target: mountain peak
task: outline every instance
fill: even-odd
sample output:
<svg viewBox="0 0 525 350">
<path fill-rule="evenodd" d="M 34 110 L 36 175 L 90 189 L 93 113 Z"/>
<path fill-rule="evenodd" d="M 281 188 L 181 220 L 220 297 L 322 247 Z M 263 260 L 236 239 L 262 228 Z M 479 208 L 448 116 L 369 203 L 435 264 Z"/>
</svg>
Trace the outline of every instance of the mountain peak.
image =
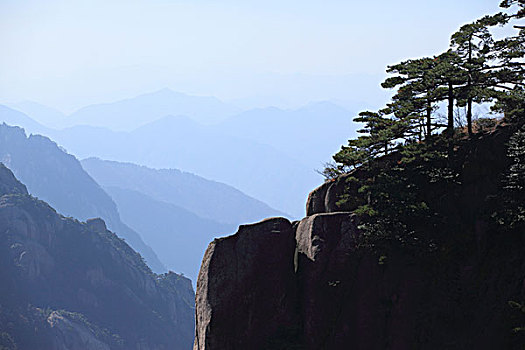
<svg viewBox="0 0 525 350">
<path fill-rule="evenodd" d="M 90 105 L 78 110 L 67 118 L 67 126 L 82 125 L 101 126 L 117 131 L 130 131 L 168 115 L 186 115 L 199 122 L 206 124 L 217 122 L 238 112 L 237 108 L 210 96 L 197 96 L 176 92 L 168 88 L 164 88 L 156 91 L 109 103 Z"/>
<path fill-rule="evenodd" d="M 10 169 L 9 169 L 2 163 L 0 163 L 0 196 L 11 194 L 18 194 L 27 195 L 28 193 L 27 188 L 20 182 L 16 178 Z"/>
<path fill-rule="evenodd" d="M 178 92 L 166 87 L 157 90 L 149 93 L 145 93 L 137 96 L 133 98 L 139 98 L 143 96 L 156 96 L 171 97 L 175 96 L 180 97 L 187 96 L 189 95 L 179 92 Z"/>
<path fill-rule="evenodd" d="M 321 101 L 318 101 L 309 103 L 303 107 L 298 110 L 301 111 L 320 112 L 325 113 L 337 113 L 335 112 L 342 113 L 349 113 L 345 108 L 333 102 L 325 100 Z"/>
</svg>

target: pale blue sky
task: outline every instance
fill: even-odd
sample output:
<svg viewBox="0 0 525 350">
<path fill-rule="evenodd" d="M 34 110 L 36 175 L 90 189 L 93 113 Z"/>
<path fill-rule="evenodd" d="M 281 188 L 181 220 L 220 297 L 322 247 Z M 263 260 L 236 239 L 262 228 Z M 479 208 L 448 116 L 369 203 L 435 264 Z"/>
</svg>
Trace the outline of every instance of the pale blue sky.
<svg viewBox="0 0 525 350">
<path fill-rule="evenodd" d="M 462 24 L 488 13 L 498 12 L 498 0 L 385 0 L 367 1 L 319 0 L 266 1 L 234 0 L 219 1 L 203 0 L 0 0 L 0 103 L 30 99 L 69 111 L 85 104 L 112 100 L 166 87 L 179 91 L 203 95 L 213 95 L 226 100 L 244 99 L 244 103 L 278 103 L 292 105 L 314 100 L 362 101 L 374 103 L 371 92 L 382 77 L 386 65 L 407 58 L 438 53 L 447 47 L 450 34 Z"/>
</svg>

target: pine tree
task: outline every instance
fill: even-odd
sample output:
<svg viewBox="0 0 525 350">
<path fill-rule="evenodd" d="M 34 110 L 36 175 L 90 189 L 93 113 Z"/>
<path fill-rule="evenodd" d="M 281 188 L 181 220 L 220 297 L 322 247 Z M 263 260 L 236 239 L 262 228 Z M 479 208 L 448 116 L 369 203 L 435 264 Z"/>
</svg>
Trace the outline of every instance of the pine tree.
<svg viewBox="0 0 525 350">
<path fill-rule="evenodd" d="M 365 123 L 365 127 L 357 132 L 364 134 L 355 139 L 349 140 L 347 146 L 343 146 L 341 150 L 333 157 L 336 162 L 351 168 L 354 168 L 366 163 L 379 156 L 388 154 L 394 146 L 399 133 L 396 123 L 382 112 L 374 112 L 366 111 L 361 113 L 353 120 L 356 122 Z"/>
<path fill-rule="evenodd" d="M 521 118 L 521 123 L 525 123 L 525 86 L 524 82 L 525 56 L 525 27 L 519 26 L 517 35 L 495 40 L 490 30 L 497 25 L 506 25 L 515 19 L 525 18 L 525 0 L 504 0 L 500 6 L 515 11 L 486 16 L 472 23 L 462 26 L 451 38 L 451 49 L 437 56 L 409 60 L 387 67 L 387 73 L 394 74 L 382 83 L 383 88 L 397 88 L 396 93 L 386 107 L 377 112 L 362 112 L 354 121 L 364 123 L 365 127 L 359 131 L 362 135 L 348 142 L 333 158 L 343 168 L 355 168 L 390 152 L 399 145 L 423 141 L 423 135 L 428 139 L 437 128 L 446 127 L 446 135 L 450 136 L 454 135 L 454 104 L 467 107 L 468 134 L 473 135 L 472 116 L 473 103 L 495 102 L 491 109 L 497 112 L 503 112 L 508 120 L 514 122 L 516 118 Z M 440 103 L 448 102 L 447 125 L 442 125 L 435 121 L 435 113 Z"/>
<path fill-rule="evenodd" d="M 452 134 L 454 127 L 454 103 L 459 94 L 456 90 L 467 81 L 467 76 L 460 66 L 460 58 L 454 51 L 450 50 L 432 58 L 425 58 L 414 60 L 409 60 L 389 67 L 387 72 L 398 74 L 383 81 L 382 88 L 399 88 L 390 105 L 395 113 L 400 114 L 407 113 L 419 121 L 414 124 L 415 129 L 424 127 L 426 136 L 429 136 L 434 129 L 444 126 L 433 121 L 433 113 L 436 109 L 435 105 L 443 101 L 448 101 L 447 134 Z M 420 123 L 424 119 L 424 126 Z"/>
<path fill-rule="evenodd" d="M 468 134 L 473 135 L 472 122 L 472 108 L 474 102 L 482 102 L 490 100 L 491 94 L 485 89 L 487 81 L 490 77 L 486 70 L 489 65 L 491 58 L 491 50 L 494 40 L 489 30 L 486 20 L 479 20 L 472 23 L 464 25 L 455 33 L 451 36 L 451 44 L 453 51 L 459 59 L 457 62 L 459 68 L 463 71 L 466 76 L 466 82 L 460 91 L 460 102 L 468 107 L 466 115 Z"/>
<path fill-rule="evenodd" d="M 392 112 L 397 115 L 402 119 L 407 116 L 412 116 L 412 119 L 424 119 L 424 124 L 425 134 L 428 138 L 432 133 L 432 113 L 435 108 L 434 104 L 439 100 L 439 93 L 440 79 L 434 70 L 437 65 L 437 60 L 430 58 L 421 58 L 414 60 L 410 60 L 388 67 L 387 72 L 396 75 L 385 80 L 381 85 L 383 88 L 393 88 L 398 87 L 398 93 L 394 97 L 392 102 L 389 106 Z"/>
<path fill-rule="evenodd" d="M 447 120 L 446 133 L 450 138 L 454 133 L 454 107 L 455 101 L 458 97 L 457 86 L 463 85 L 467 78 L 463 71 L 459 67 L 459 63 L 460 59 L 456 53 L 449 49 L 447 52 L 441 54 L 434 59 L 438 62 L 435 68 L 435 75 L 440 76 L 440 88 L 439 88 L 441 100 L 447 100 Z"/>
<path fill-rule="evenodd" d="M 512 14 L 500 13 L 486 16 L 470 24 L 465 25 L 451 37 L 451 45 L 460 59 L 457 66 L 467 74 L 467 81 L 461 90 L 462 103 L 467 106 L 467 118 L 469 134 L 472 135 L 472 104 L 498 100 L 504 101 L 504 103 L 497 103 L 493 110 L 507 114 L 506 109 L 501 107 L 508 104 L 509 99 L 514 98 L 522 99 L 524 68 L 523 58 L 525 57 L 525 29 L 521 29 L 516 35 L 497 40 L 494 39 L 490 31 L 491 27 L 507 25 L 511 20 L 525 17 L 525 2 L 521 0 L 502 1 L 501 7 L 510 8 L 518 4 L 518 10 Z"/>
<path fill-rule="evenodd" d="M 525 86 L 524 82 L 525 70 L 525 63 L 523 62 L 525 57 L 525 27 L 521 26 L 513 26 L 518 30 L 515 35 L 509 36 L 496 41 L 493 46 L 493 52 L 495 64 L 491 69 L 493 78 L 494 95 L 496 102 L 492 109 L 497 112 L 504 113 L 505 117 L 508 121 L 516 121 L 515 118 L 523 118 L 525 110 Z M 501 26 L 507 24 L 512 20 L 525 18 L 525 0 L 507 0 L 502 2 L 500 6 L 504 8 L 516 8 L 515 13 L 505 14 L 501 14 L 495 18 Z"/>
<path fill-rule="evenodd" d="M 517 5 L 517 10 L 513 15 L 512 13 L 511 17 L 519 19 L 525 17 L 525 0 L 504 0 L 500 3 L 500 7 L 505 8 L 510 8 Z"/>
</svg>

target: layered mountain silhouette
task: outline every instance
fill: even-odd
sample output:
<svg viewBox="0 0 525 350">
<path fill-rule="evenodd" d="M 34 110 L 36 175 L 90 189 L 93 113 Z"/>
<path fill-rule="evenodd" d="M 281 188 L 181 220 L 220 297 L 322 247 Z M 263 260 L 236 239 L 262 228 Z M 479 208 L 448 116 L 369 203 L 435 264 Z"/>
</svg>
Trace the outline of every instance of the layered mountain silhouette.
<svg viewBox="0 0 525 350">
<path fill-rule="evenodd" d="M 177 170 L 157 170 L 135 165 L 91 159 L 83 160 L 83 165 L 46 137 L 35 135 L 27 136 L 21 128 L 1 125 L 0 160 L 10 167 L 28 186 L 30 193 L 50 203 L 65 215 L 84 220 L 93 217 L 105 218 L 109 228 L 128 241 L 130 245 L 143 255 L 154 271 L 165 272 L 165 267 L 185 274 L 196 280 L 199 265 L 208 241 L 216 237 L 231 233 L 240 223 L 253 222 L 269 216 L 286 215 L 230 186 Z M 14 115 L 24 116 L 21 112 Z M 91 175 L 85 173 L 85 167 Z"/>
<path fill-rule="evenodd" d="M 331 155 L 340 149 L 341 144 L 345 143 L 349 136 L 355 133 L 356 127 L 352 121 L 352 116 L 349 111 L 335 104 L 328 102 L 317 102 L 295 110 L 286 110 L 273 107 L 250 110 L 237 115 L 215 125 L 215 131 L 229 135 L 238 136 L 263 144 L 267 144 L 293 158 L 298 160 L 313 169 L 321 169 L 323 162 L 331 160 Z"/>
<path fill-rule="evenodd" d="M 295 218 L 304 215 L 303 205 L 309 190 L 322 181 L 322 177 L 317 173 L 354 131 L 351 122 L 351 115 L 347 110 L 329 102 L 314 103 L 296 110 L 286 110 L 275 108 L 264 108 L 242 112 L 213 98 L 189 96 L 165 89 L 160 91 L 113 103 L 88 106 L 67 117 L 63 125 L 75 125 L 64 129 L 39 129 L 34 126 L 29 129 L 50 137 L 79 158 L 95 157 L 144 165 L 155 168 L 177 168 L 228 184 Z M 10 123 L 26 127 L 28 120 L 15 124 L 11 115 Z M 199 122 L 209 123 L 212 119 L 215 123 L 211 126 Z"/>
<path fill-rule="evenodd" d="M 77 127 L 57 135 L 55 139 L 69 151 L 81 158 L 95 156 L 104 159 L 116 160 L 135 163 L 155 168 L 170 168 L 183 169 L 201 176 L 231 185 L 250 196 L 258 199 L 277 209 L 295 217 L 303 212 L 303 204 L 310 185 L 318 183 L 319 177 L 313 169 L 267 145 L 217 132 L 210 128 L 197 123 L 186 117 L 168 116 L 128 133 L 111 133 L 102 129 Z M 282 193 L 288 194 L 283 200 Z M 96 144 L 89 140 L 97 140 Z"/>
<path fill-rule="evenodd" d="M 0 128 L 0 161 L 12 170 L 15 174 L 27 187 L 30 194 L 49 203 L 63 215 L 73 217 L 80 220 L 84 220 L 95 217 L 100 217 L 105 220 L 109 228 L 123 238 L 135 249 L 140 252 L 154 271 L 164 272 L 165 268 L 151 248 L 144 243 L 139 234 L 130 228 L 121 221 L 116 205 L 98 184 L 85 172 L 80 163 L 75 157 L 67 153 L 48 138 L 38 135 L 26 136 L 23 129 L 2 124 Z"/>
<path fill-rule="evenodd" d="M 202 257 L 209 241 L 232 232 L 242 223 L 257 221 L 267 216 L 284 215 L 259 201 L 249 197 L 233 187 L 174 169 L 164 169 L 158 170 L 132 164 L 90 158 L 82 161 L 82 166 L 105 190 L 115 201 L 123 221 L 143 234 L 144 239 L 155 251 L 168 268 L 183 272 L 195 281 Z"/>
<path fill-rule="evenodd" d="M 26 114 L 18 110 L 16 110 L 4 105 L 0 105 L 0 123 L 5 123 L 9 125 L 22 127 L 29 133 L 39 133 L 47 135 L 53 130 L 47 127 L 33 119 Z"/>
<path fill-rule="evenodd" d="M 122 350 L 129 349 L 189 349 L 193 340 L 194 320 L 194 295 L 190 280 L 174 273 L 158 275 L 153 273 L 138 254 L 112 232 L 108 231 L 102 219 L 91 219 L 84 223 L 72 218 L 62 216 L 46 203 L 29 195 L 26 187 L 17 180 L 9 169 L 0 163 L 0 294 L 0 348 L 25 350 L 44 349 Z"/>
<path fill-rule="evenodd" d="M 31 101 L 26 101 L 10 104 L 8 106 L 25 114 L 28 115 L 37 122 L 42 125 L 53 128 L 58 128 L 62 127 L 65 122 L 66 116 L 64 113 L 53 108 Z"/>
<path fill-rule="evenodd" d="M 190 211 L 198 216 L 218 222 L 237 225 L 241 223 L 258 221 L 268 216 L 285 215 L 264 203 L 248 196 L 235 188 L 225 184 L 209 180 L 191 173 L 185 172 L 175 169 L 154 169 L 130 163 L 103 160 L 96 158 L 89 158 L 81 161 L 82 166 L 99 184 L 105 188 L 115 187 L 142 193 L 158 201 L 167 202 Z"/>
<path fill-rule="evenodd" d="M 222 223 L 200 217 L 191 212 L 173 204 L 157 200 L 142 193 L 136 191 L 114 187 L 104 188 L 117 204 L 123 220 L 139 232 L 147 232 L 144 238 L 147 244 L 153 248 L 161 260 L 169 269 L 182 273 L 193 281 L 196 281 L 203 255 L 209 241 L 235 231 L 236 226 Z"/>
<path fill-rule="evenodd" d="M 239 112 L 238 108 L 223 102 L 213 97 L 187 95 L 166 88 L 158 91 L 111 103 L 91 105 L 80 109 L 69 116 L 63 126 L 86 125 L 102 127 L 120 131 L 130 131 L 136 128 L 154 121 L 168 115 L 186 115 L 191 117 L 195 120 L 205 124 L 216 122 Z"/>
</svg>

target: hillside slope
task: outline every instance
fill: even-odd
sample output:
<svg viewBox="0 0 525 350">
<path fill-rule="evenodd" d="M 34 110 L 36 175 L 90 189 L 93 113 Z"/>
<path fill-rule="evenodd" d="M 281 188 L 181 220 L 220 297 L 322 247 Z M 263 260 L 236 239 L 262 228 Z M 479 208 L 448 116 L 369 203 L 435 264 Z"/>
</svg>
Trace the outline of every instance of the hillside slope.
<svg viewBox="0 0 525 350">
<path fill-rule="evenodd" d="M 121 220 L 115 204 L 99 185 L 84 171 L 79 161 L 73 156 L 67 153 L 48 138 L 38 135 L 31 135 L 27 137 L 23 129 L 8 126 L 4 124 L 0 126 L 0 160 L 25 184 L 32 195 L 47 202 L 63 215 L 75 217 L 80 220 L 96 217 L 102 217 L 107 223 L 109 228 L 125 239 L 131 246 L 142 254 L 152 269 L 157 272 L 165 272 L 164 267 L 151 248 L 144 244 L 139 234 L 124 224 Z"/>
<path fill-rule="evenodd" d="M 129 163 L 125 163 L 89 158 L 81 162 L 83 167 L 105 190 L 115 201 L 123 221 L 139 232 L 148 233 L 142 237 L 146 243 L 152 247 L 169 269 L 184 273 L 195 282 L 202 258 L 208 242 L 214 238 L 232 233 L 239 224 L 246 222 L 255 222 L 269 216 L 279 216 L 284 214 L 278 211 L 230 186 L 174 169 L 153 169 Z"/>
<path fill-rule="evenodd" d="M 103 221 L 99 219 L 89 220 L 85 223 L 59 215 L 46 203 L 28 195 L 24 186 L 18 182 L 7 168 L 0 164 L 0 296 L 0 347 L 4 349 L 31 350 L 35 349 L 52 350 L 80 349 L 87 350 L 114 349 L 188 349 L 192 344 L 194 324 L 193 293 L 190 280 L 174 273 L 155 275 L 144 263 L 140 256 L 113 233 L 107 230 Z"/>
<path fill-rule="evenodd" d="M 218 222 L 200 217 L 176 205 L 163 201 L 157 200 L 140 192 L 116 187 L 105 187 L 106 192 L 111 196 L 117 205 L 122 219 L 139 232 L 148 232 L 144 239 L 147 244 L 152 247 L 168 269 L 182 273 L 192 280 L 196 281 L 199 267 L 207 245 L 209 241 L 215 238 L 229 234 L 235 230 L 235 226 Z"/>
<path fill-rule="evenodd" d="M 293 216 L 302 215 L 302 207 L 309 190 L 320 180 L 320 176 L 314 170 L 270 146 L 245 139 L 240 135 L 235 137 L 217 132 L 210 127 L 201 125 L 193 121 L 189 117 L 177 116 L 168 116 L 127 133 L 110 131 L 106 129 L 80 126 L 55 132 L 53 138 L 73 154 L 80 158 L 96 157 L 104 159 L 135 163 L 153 168 L 183 169 L 194 174 L 233 186 L 244 193 L 265 203 L 271 207 Z"/>
<path fill-rule="evenodd" d="M 269 216 L 276 216 L 284 214 L 228 185 L 206 179 L 196 175 L 175 169 L 154 169 L 134 164 L 103 160 L 95 158 L 90 158 L 80 161 L 83 167 L 102 187 L 115 187 L 140 192 L 157 200 L 167 202 L 185 209 L 201 217 L 218 222 L 237 225 L 244 222 L 254 222 Z"/>
</svg>

